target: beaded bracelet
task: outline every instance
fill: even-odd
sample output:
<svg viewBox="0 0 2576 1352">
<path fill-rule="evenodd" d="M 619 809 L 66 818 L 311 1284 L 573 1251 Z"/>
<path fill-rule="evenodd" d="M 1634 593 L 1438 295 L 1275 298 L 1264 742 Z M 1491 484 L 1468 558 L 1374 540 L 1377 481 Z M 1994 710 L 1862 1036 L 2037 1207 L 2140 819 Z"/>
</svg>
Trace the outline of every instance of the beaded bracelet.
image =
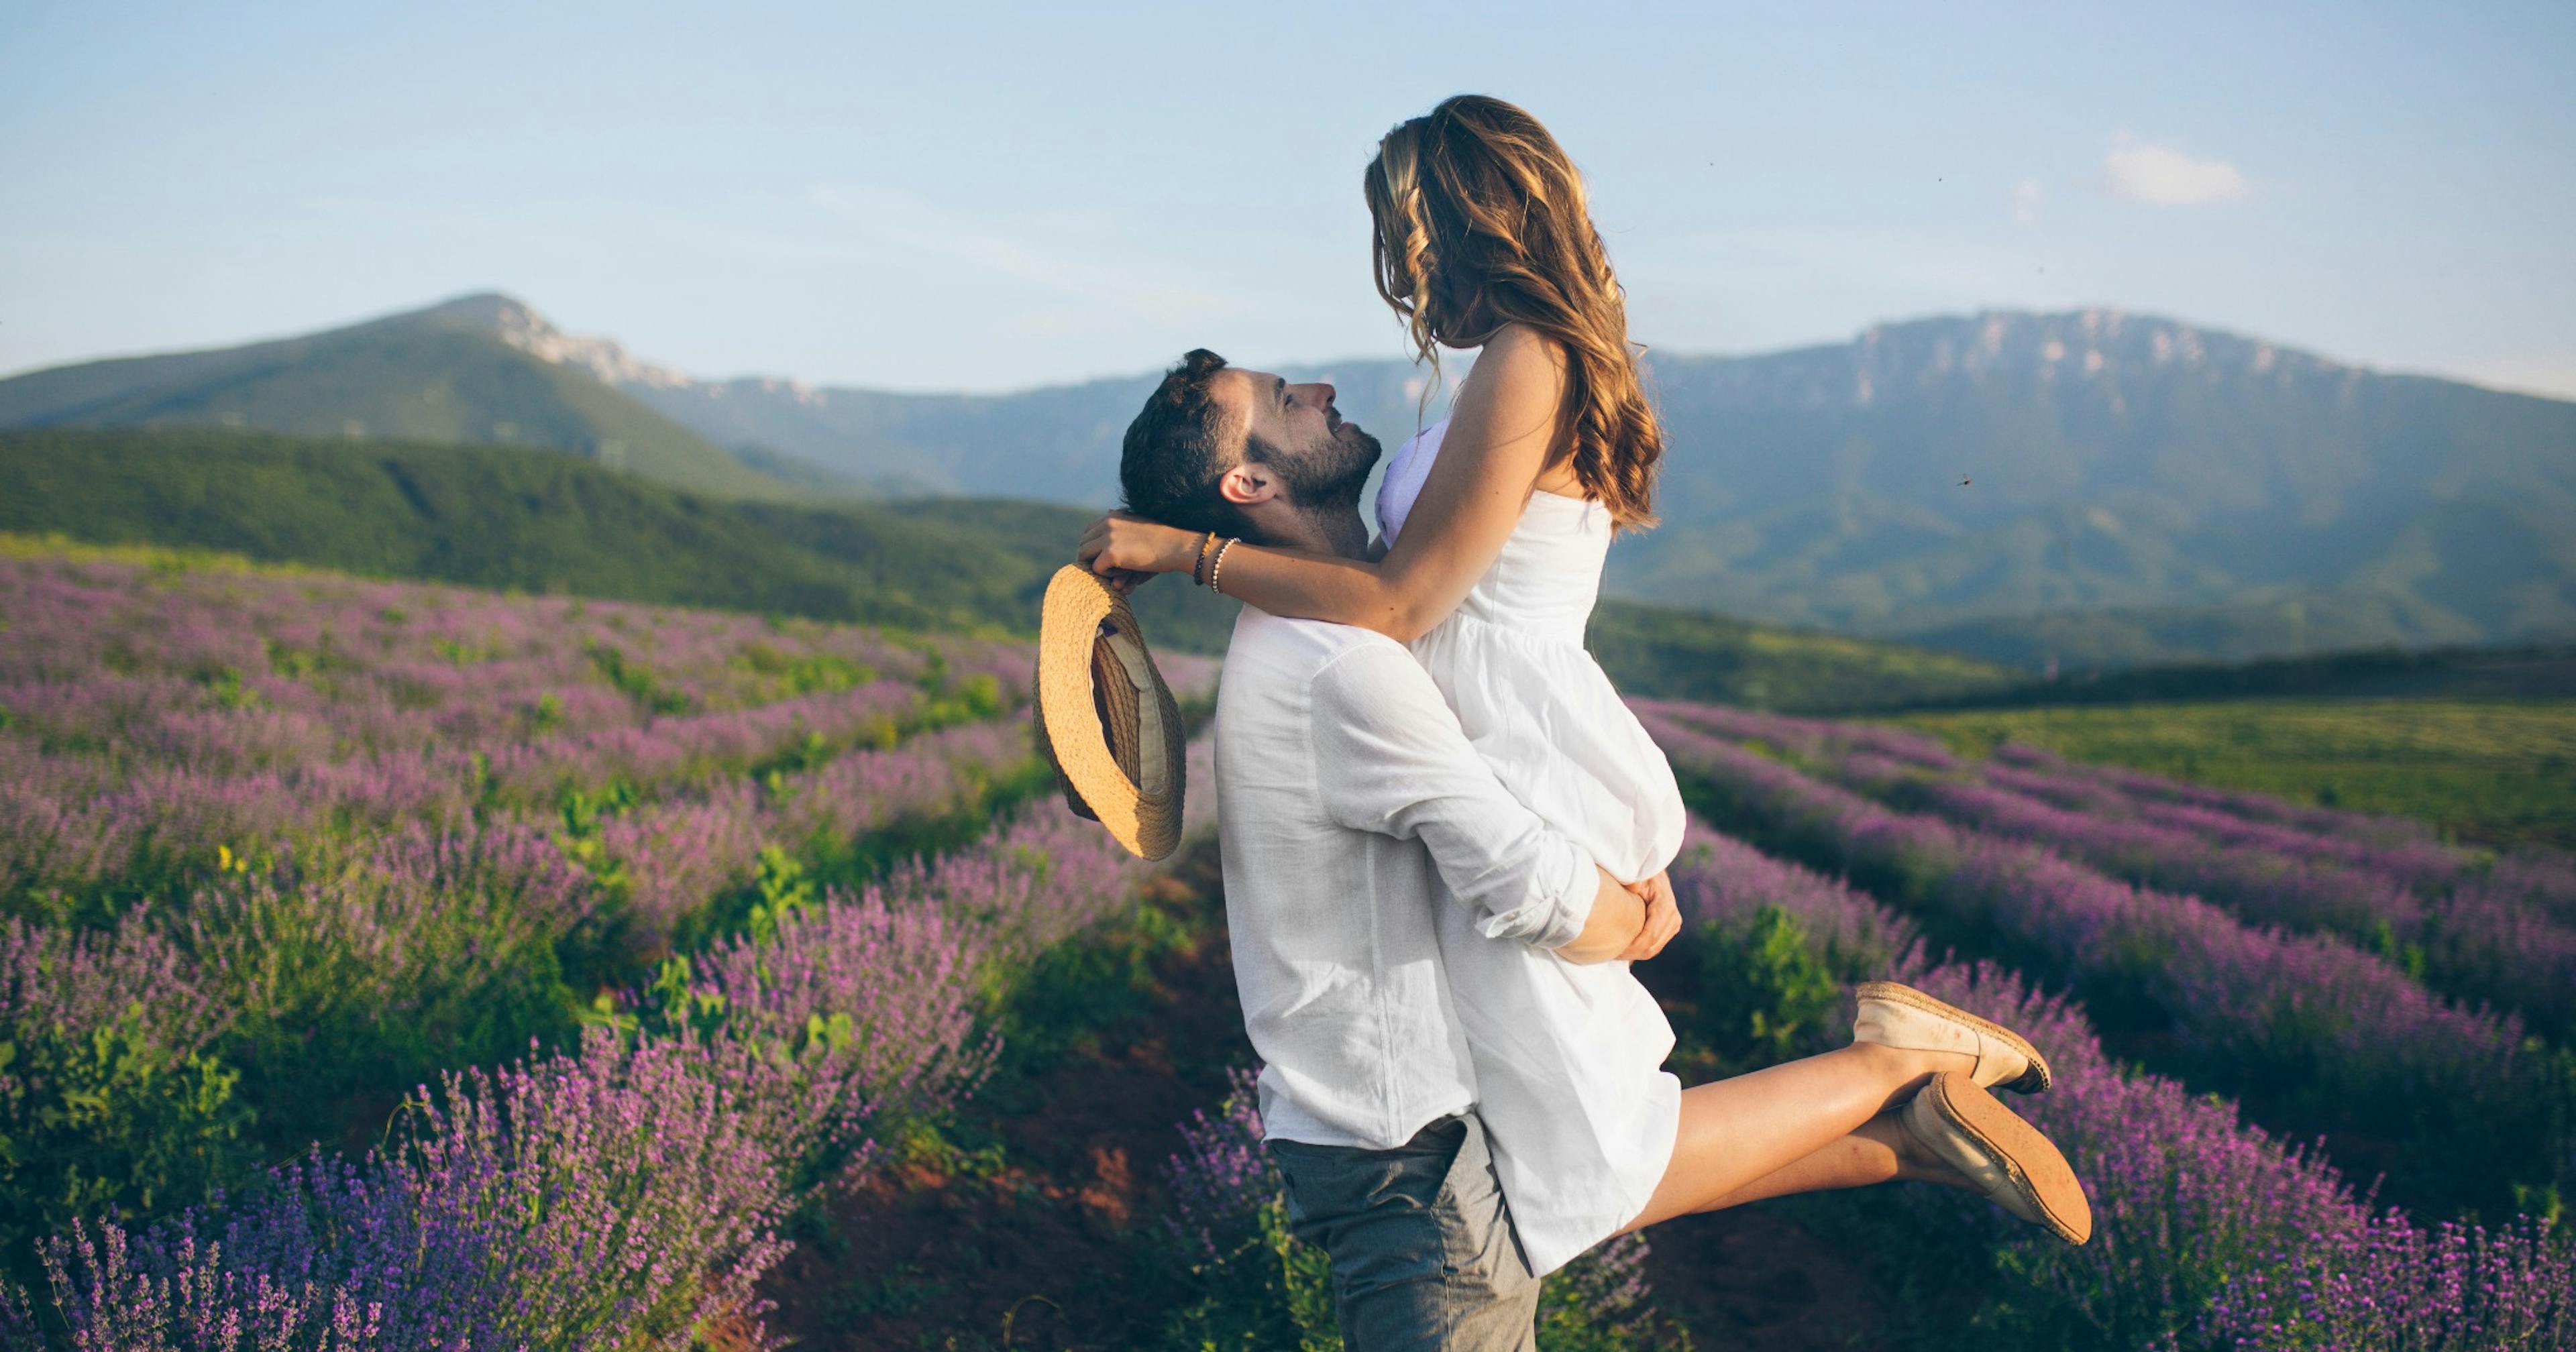
<svg viewBox="0 0 2576 1352">
<path fill-rule="evenodd" d="M 1205 576 L 1208 551 L 1216 538 L 1212 529 L 1204 532 L 1202 541 L 1196 553 L 1193 570 L 1193 585 L 1205 585 L 1207 580 Z"/>
<path fill-rule="evenodd" d="M 1218 583 L 1223 561 L 1231 547 L 1238 542 L 1236 538 L 1230 537 L 1217 547 L 1209 572 L 1207 585 L 1210 590 L 1221 595 Z"/>
</svg>

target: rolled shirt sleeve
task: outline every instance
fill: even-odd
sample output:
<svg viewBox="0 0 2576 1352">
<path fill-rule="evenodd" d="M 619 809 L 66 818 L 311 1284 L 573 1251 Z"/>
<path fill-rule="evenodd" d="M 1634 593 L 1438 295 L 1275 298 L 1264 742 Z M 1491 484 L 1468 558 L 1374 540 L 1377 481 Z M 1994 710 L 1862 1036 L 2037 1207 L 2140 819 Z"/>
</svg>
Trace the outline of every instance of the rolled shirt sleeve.
<svg viewBox="0 0 2576 1352">
<path fill-rule="evenodd" d="M 1589 854 L 1514 798 L 1469 742 L 1429 675 L 1401 646 L 1372 644 L 1343 653 L 1317 673 L 1313 684 L 1311 730 L 1317 799 L 1337 825 L 1422 842 L 1457 901 L 1478 911 L 1479 932 L 1554 950 L 1580 935 L 1597 893 L 1598 868 Z"/>
</svg>

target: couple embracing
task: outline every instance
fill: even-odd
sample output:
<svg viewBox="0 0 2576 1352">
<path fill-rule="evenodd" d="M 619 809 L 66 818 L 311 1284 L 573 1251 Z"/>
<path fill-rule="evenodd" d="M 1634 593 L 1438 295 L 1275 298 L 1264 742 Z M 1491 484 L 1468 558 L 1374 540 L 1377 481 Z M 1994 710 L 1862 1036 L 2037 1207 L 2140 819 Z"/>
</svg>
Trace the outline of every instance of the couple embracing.
<svg viewBox="0 0 2576 1352">
<path fill-rule="evenodd" d="M 1642 391 L 1621 298 L 1572 164 L 1543 126 L 1510 103 L 1461 95 L 1389 132 L 1364 176 L 1378 288 L 1436 370 L 1438 346 L 1479 352 L 1446 420 L 1410 438 L 1386 468 L 1371 536 L 1358 502 L 1381 446 L 1334 408 L 1334 389 L 1234 367 L 1201 349 L 1168 374 L 1126 434 L 1121 471 L 1126 508 L 1090 529 L 1079 560 L 1122 590 L 1167 571 L 1245 602 L 1225 662 L 1213 732 L 1227 913 L 1267 1148 L 1286 1179 L 1293 1226 L 1329 1252 L 1339 1324 L 1351 1349 L 1529 1349 L 1540 1277 L 1604 1240 L 1672 1217 L 1796 1193 L 1914 1179 L 1973 1191 L 2077 1244 L 2090 1235 L 2085 1196 L 2058 1150 L 1988 1091 L 2047 1089 L 2047 1061 L 2017 1034 L 1894 982 L 1861 985 L 1851 1046 L 1690 1088 L 1661 1068 L 1674 1034 L 1629 964 L 1652 957 L 1681 925 L 1667 875 L 1686 817 L 1670 767 L 1581 644 L 1613 532 L 1647 525 L 1662 433 Z"/>
</svg>

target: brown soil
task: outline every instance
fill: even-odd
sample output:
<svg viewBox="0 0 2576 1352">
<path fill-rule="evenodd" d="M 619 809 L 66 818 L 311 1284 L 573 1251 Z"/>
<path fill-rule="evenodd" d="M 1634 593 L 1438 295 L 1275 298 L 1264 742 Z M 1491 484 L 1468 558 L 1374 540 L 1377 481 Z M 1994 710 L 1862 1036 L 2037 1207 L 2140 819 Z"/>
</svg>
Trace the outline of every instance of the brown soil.
<svg viewBox="0 0 2576 1352">
<path fill-rule="evenodd" d="M 1730 1211 L 1679 1218 L 1649 1230 L 1649 1281 L 1658 1310 L 1684 1326 L 1699 1349 L 1759 1349 L 1763 1352 L 1824 1352 L 1828 1349 L 1881 1348 L 1895 1345 L 1878 1284 L 1862 1264 L 1817 1237 L 1779 1205 L 1757 1204 Z"/>
<path fill-rule="evenodd" d="M 999 1149 L 975 1158 L 909 1163 L 881 1173 L 831 1205 L 822 1233 L 808 1235 L 768 1284 L 772 1326 L 814 1349 L 1120 1349 L 1150 1345 L 1162 1324 L 1159 1302 L 1134 1298 L 1157 1283 L 1133 1270 L 1141 1231 L 1161 1216 L 1160 1166 L 1180 1145 L 1176 1125 L 1223 1099 L 1227 1068 L 1248 1060 L 1223 929 L 1214 850 L 1195 853 L 1161 883 L 1158 900 L 1196 920 L 1193 946 L 1158 963 L 1152 1013 L 1084 1039 L 1053 1064 L 967 1112 L 984 1115 Z"/>
<path fill-rule="evenodd" d="M 1162 1216 L 1161 1163 L 1180 1145 L 1176 1125 L 1223 1098 L 1227 1068 L 1250 1062 L 1230 967 L 1214 848 L 1197 851 L 1163 883 L 1159 901 L 1193 921 L 1195 944 L 1157 964 L 1152 1013 L 1082 1039 L 1071 1053 L 968 1113 L 986 1115 L 999 1151 L 885 1169 L 833 1203 L 764 1288 L 778 1306 L 768 1322 L 808 1349 L 1105 1350 L 1152 1347 L 1177 1287 L 1138 1265 L 1142 1239 Z M 1794 1352 L 1886 1345 L 1887 1322 L 1860 1267 L 1806 1230 L 1785 1209 L 1763 1206 L 1672 1222 L 1651 1232 L 1650 1277 L 1658 1310 L 1686 1327 L 1699 1347 Z"/>
</svg>

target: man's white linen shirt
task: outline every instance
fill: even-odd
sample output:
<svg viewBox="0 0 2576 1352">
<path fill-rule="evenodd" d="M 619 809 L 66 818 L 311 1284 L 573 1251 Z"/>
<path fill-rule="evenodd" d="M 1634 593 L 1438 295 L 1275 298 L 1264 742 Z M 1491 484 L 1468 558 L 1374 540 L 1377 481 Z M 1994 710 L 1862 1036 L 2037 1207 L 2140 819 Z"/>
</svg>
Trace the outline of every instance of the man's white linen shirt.
<svg viewBox="0 0 2576 1352">
<path fill-rule="evenodd" d="M 1593 858 L 1514 799 L 1472 747 L 1430 677 L 1399 643 L 1357 627 L 1275 617 L 1245 606 L 1230 640 L 1214 724 L 1219 824 L 1231 949 L 1248 1034 L 1262 1062 L 1258 1104 L 1267 1137 L 1321 1144 L 1393 1149 L 1435 1119 L 1473 1106 L 1475 1078 L 1435 938 L 1437 906 L 1470 905 L 1483 935 L 1555 949 L 1580 934 L 1599 886 Z"/>
</svg>

